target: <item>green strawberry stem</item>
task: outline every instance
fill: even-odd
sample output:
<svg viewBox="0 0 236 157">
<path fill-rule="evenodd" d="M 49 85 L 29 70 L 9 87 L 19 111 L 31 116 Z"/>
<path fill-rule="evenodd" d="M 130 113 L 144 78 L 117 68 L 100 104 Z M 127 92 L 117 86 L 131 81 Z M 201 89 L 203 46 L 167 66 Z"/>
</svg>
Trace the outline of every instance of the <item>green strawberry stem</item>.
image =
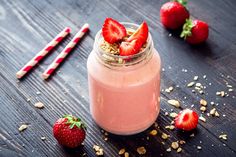
<svg viewBox="0 0 236 157">
<path fill-rule="evenodd" d="M 77 118 L 71 115 L 66 115 L 62 117 L 67 119 L 67 120 L 66 124 L 70 124 L 70 129 L 74 128 L 74 126 L 78 127 L 79 128 L 86 129 L 85 125 L 81 120 L 80 118 Z"/>
<path fill-rule="evenodd" d="M 185 7 L 187 6 L 187 0 L 172 0 L 175 1 L 181 4 Z"/>
<path fill-rule="evenodd" d="M 192 35 L 192 32 L 191 31 L 194 26 L 193 21 L 190 19 L 186 19 L 186 21 L 184 25 L 183 24 L 183 29 L 181 33 L 180 37 L 186 39 L 187 37 Z"/>
</svg>

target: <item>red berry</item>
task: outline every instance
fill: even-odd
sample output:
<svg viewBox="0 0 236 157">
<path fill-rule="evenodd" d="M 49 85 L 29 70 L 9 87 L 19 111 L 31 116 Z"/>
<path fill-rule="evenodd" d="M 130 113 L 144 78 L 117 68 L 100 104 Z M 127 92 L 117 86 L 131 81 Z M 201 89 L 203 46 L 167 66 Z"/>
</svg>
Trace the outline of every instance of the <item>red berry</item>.
<svg viewBox="0 0 236 157">
<path fill-rule="evenodd" d="M 188 131 L 196 128 L 198 123 L 198 115 L 195 111 L 188 109 L 184 109 L 186 110 L 181 111 L 177 116 L 174 121 L 175 121 L 175 126 L 176 128 Z"/>
<path fill-rule="evenodd" d="M 205 22 L 199 20 L 195 20 L 193 21 L 189 19 L 190 20 L 186 20 L 186 22 L 183 27 L 183 30 L 181 34 L 181 37 L 184 37 L 188 43 L 193 44 L 198 44 L 203 42 L 207 40 L 209 32 L 208 24 Z"/>
<path fill-rule="evenodd" d="M 61 118 L 57 120 L 53 127 L 53 132 L 54 136 L 58 142 L 60 144 L 66 147 L 70 148 L 74 148 L 80 145 L 84 141 L 86 133 L 84 129 L 85 129 L 84 123 L 80 121 L 81 120 L 70 115 L 66 115 L 68 116 L 64 116 L 64 118 Z"/>
<path fill-rule="evenodd" d="M 172 29 L 176 29 L 182 26 L 189 17 L 190 16 L 188 11 L 181 3 L 174 1 L 170 1 L 172 2 L 168 2 L 164 4 L 163 4 L 160 10 L 160 18 L 163 25 L 167 28 Z"/>
<path fill-rule="evenodd" d="M 148 34 L 149 32 L 147 23 L 144 21 L 139 27 L 127 40 L 129 42 L 136 39 L 140 40 L 143 44 L 145 43 L 148 37 Z"/>
<path fill-rule="evenodd" d="M 139 27 L 127 40 L 122 42 L 119 48 L 119 52 L 121 56 L 127 56 L 132 55 L 138 53 L 142 46 L 146 41 L 147 40 L 149 31 L 148 30 L 148 26 L 146 22 L 143 22 Z"/>
<path fill-rule="evenodd" d="M 122 42 L 119 48 L 119 52 L 121 56 L 127 56 L 132 55 L 138 53 L 140 49 L 142 46 L 142 42 L 140 40 L 136 39 L 134 40 L 133 40 L 130 42 Z"/>
<path fill-rule="evenodd" d="M 102 30 L 102 34 L 106 42 L 111 43 L 111 44 L 121 40 L 127 35 L 126 30 L 126 28 L 121 24 L 115 20 L 111 18 L 106 18 L 105 22 L 104 22 Z"/>
</svg>

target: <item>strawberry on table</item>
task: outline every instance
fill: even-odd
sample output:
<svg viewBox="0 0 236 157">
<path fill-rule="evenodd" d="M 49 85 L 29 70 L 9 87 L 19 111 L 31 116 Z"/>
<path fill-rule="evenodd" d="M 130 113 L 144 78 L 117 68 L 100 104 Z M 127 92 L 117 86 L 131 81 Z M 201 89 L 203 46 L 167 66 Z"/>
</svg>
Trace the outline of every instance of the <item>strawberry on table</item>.
<svg viewBox="0 0 236 157">
<path fill-rule="evenodd" d="M 186 6 L 187 1 L 185 0 L 177 0 L 175 1 L 168 2 L 164 4 L 163 4 L 160 10 L 160 18 L 162 23 L 166 28 L 171 29 L 176 29 L 182 27 L 185 22 L 189 17 L 190 16 L 188 11 L 185 6 Z"/>
<path fill-rule="evenodd" d="M 102 30 L 102 34 L 104 38 L 104 40 L 111 44 L 112 44 L 123 39 L 127 34 L 126 33 L 126 28 L 121 24 L 117 21 L 111 18 L 106 18 L 105 22 L 104 22 Z"/>
<path fill-rule="evenodd" d="M 175 126 L 176 128 L 184 130 L 189 131 L 196 128 L 198 123 L 198 115 L 195 111 L 188 109 L 183 109 L 185 110 L 181 111 L 180 112 L 176 117 L 174 121 L 175 121 Z"/>
<path fill-rule="evenodd" d="M 186 39 L 187 42 L 191 44 L 198 44 L 203 42 L 207 40 L 209 32 L 209 28 L 207 23 L 200 20 L 195 20 L 187 19 L 185 25 L 184 23 L 182 34 L 181 32 L 181 37 L 185 39 Z"/>
<path fill-rule="evenodd" d="M 71 115 L 65 115 L 64 117 L 57 120 L 53 127 L 53 133 L 55 138 L 57 139 L 58 143 L 66 147 L 70 148 L 74 148 L 80 145 L 84 141 L 86 133 L 85 130 L 85 126 L 83 122 L 78 118 L 75 117 Z"/>
</svg>

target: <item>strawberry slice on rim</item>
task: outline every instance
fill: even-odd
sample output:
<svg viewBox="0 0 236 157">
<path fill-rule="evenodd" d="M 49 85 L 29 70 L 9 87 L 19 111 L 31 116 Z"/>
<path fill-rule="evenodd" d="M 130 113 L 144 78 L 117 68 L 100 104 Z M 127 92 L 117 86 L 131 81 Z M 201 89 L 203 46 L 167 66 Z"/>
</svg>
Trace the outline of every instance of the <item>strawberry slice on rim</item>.
<svg viewBox="0 0 236 157">
<path fill-rule="evenodd" d="M 184 110 L 180 112 L 177 116 L 174 121 L 175 121 L 175 127 L 183 130 L 189 131 L 196 128 L 198 123 L 198 115 L 195 111 L 188 109 L 184 109 Z"/>
<path fill-rule="evenodd" d="M 117 21 L 111 18 L 106 18 L 105 22 L 104 22 L 102 30 L 102 34 L 104 38 L 104 40 L 111 44 L 112 44 L 123 39 L 127 34 L 126 29 L 124 26 Z"/>
<path fill-rule="evenodd" d="M 119 48 L 119 52 L 121 56 L 127 56 L 132 55 L 138 53 L 142 46 L 142 42 L 140 40 L 134 39 L 136 40 L 132 40 L 131 42 L 122 42 Z"/>
<path fill-rule="evenodd" d="M 147 23 L 144 21 L 139 27 L 127 40 L 129 42 L 133 40 L 139 39 L 138 40 L 142 41 L 142 43 L 143 45 L 146 41 L 148 37 L 148 32 L 149 32 Z"/>
</svg>

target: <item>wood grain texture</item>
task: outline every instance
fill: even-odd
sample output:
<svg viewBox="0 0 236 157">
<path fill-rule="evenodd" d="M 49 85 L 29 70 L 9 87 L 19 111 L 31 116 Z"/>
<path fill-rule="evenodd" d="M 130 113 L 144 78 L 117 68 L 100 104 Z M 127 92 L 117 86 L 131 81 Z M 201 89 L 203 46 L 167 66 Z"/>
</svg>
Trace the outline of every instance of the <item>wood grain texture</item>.
<svg viewBox="0 0 236 157">
<path fill-rule="evenodd" d="M 82 156 L 85 152 L 88 157 L 96 156 L 92 148 L 95 143 L 102 146 L 105 152 L 105 156 L 112 157 L 119 156 L 118 151 L 123 147 L 133 156 L 139 156 L 135 149 L 140 146 L 145 146 L 147 150 L 146 157 L 162 156 L 236 156 L 236 121 L 235 117 L 236 111 L 235 102 L 236 104 L 235 91 L 230 93 L 228 97 L 222 98 L 215 95 L 216 91 L 227 90 L 226 82 L 236 88 L 236 56 L 235 52 L 236 46 L 236 23 L 234 19 L 236 6 L 234 0 L 223 1 L 219 0 L 211 1 L 198 0 L 188 2 L 192 18 L 199 18 L 208 22 L 210 26 L 210 37 L 206 43 L 196 47 L 190 46 L 178 37 L 180 32 L 170 32 L 162 27 L 159 17 L 159 10 L 164 1 L 151 0 L 143 1 L 98 0 L 62 1 L 51 0 L 33 1 L 28 0 L 16 1 L 0 0 L 0 119 L 0 156 Z M 149 132 L 153 127 L 140 134 L 132 136 L 124 136 L 108 135 L 108 141 L 104 141 L 101 131 L 92 120 L 89 111 L 89 105 L 86 60 L 93 47 L 94 37 L 96 33 L 101 27 L 106 17 L 112 17 L 120 21 L 126 21 L 140 23 L 144 20 L 148 22 L 155 46 L 161 55 L 163 68 L 162 76 L 161 111 L 157 121 L 159 125 L 158 136 L 152 137 Z M 216 107 L 220 114 L 220 118 L 208 117 L 204 114 L 207 119 L 207 123 L 200 122 L 198 129 L 186 134 L 178 130 L 170 131 L 164 128 L 171 123 L 172 118 L 165 116 L 165 112 L 177 112 L 181 111 L 167 104 L 167 99 L 179 99 L 184 109 L 194 104 L 194 108 L 200 115 L 199 102 L 201 98 L 218 103 Z M 84 146 L 73 150 L 68 150 L 61 147 L 52 136 L 52 125 L 61 115 L 69 113 L 81 117 L 87 125 L 88 131 Z M 14 74 L 65 26 L 71 27 L 73 31 L 71 35 L 23 79 L 18 83 Z M 44 82 L 40 77 L 43 71 L 62 50 L 74 35 L 85 22 L 89 23 L 91 27 L 90 31 L 59 68 L 52 78 Z M 195 75 L 199 75 L 199 81 L 206 86 L 204 95 L 192 93 L 192 89 L 186 88 L 186 84 L 191 81 Z M 187 141 L 182 147 L 184 152 L 178 154 L 174 151 L 166 152 L 171 142 L 183 139 Z M 29 128 L 22 133 L 18 133 L 18 127 L 24 123 L 29 124 Z M 223 141 L 218 138 L 222 131 L 228 134 L 228 141 Z M 34 107 L 34 104 L 39 101 L 45 104 L 45 108 L 40 110 Z M 171 136 L 169 140 L 163 141 L 160 136 L 163 131 Z M 168 94 L 163 90 L 173 85 L 174 91 Z M 197 150 L 196 146 L 201 146 L 203 150 Z M 40 140 L 42 136 L 46 137 L 45 141 Z M 196 137 L 189 137 L 193 132 Z M 207 75 L 206 79 L 201 77 Z M 208 110 L 212 109 L 210 104 Z"/>
</svg>

